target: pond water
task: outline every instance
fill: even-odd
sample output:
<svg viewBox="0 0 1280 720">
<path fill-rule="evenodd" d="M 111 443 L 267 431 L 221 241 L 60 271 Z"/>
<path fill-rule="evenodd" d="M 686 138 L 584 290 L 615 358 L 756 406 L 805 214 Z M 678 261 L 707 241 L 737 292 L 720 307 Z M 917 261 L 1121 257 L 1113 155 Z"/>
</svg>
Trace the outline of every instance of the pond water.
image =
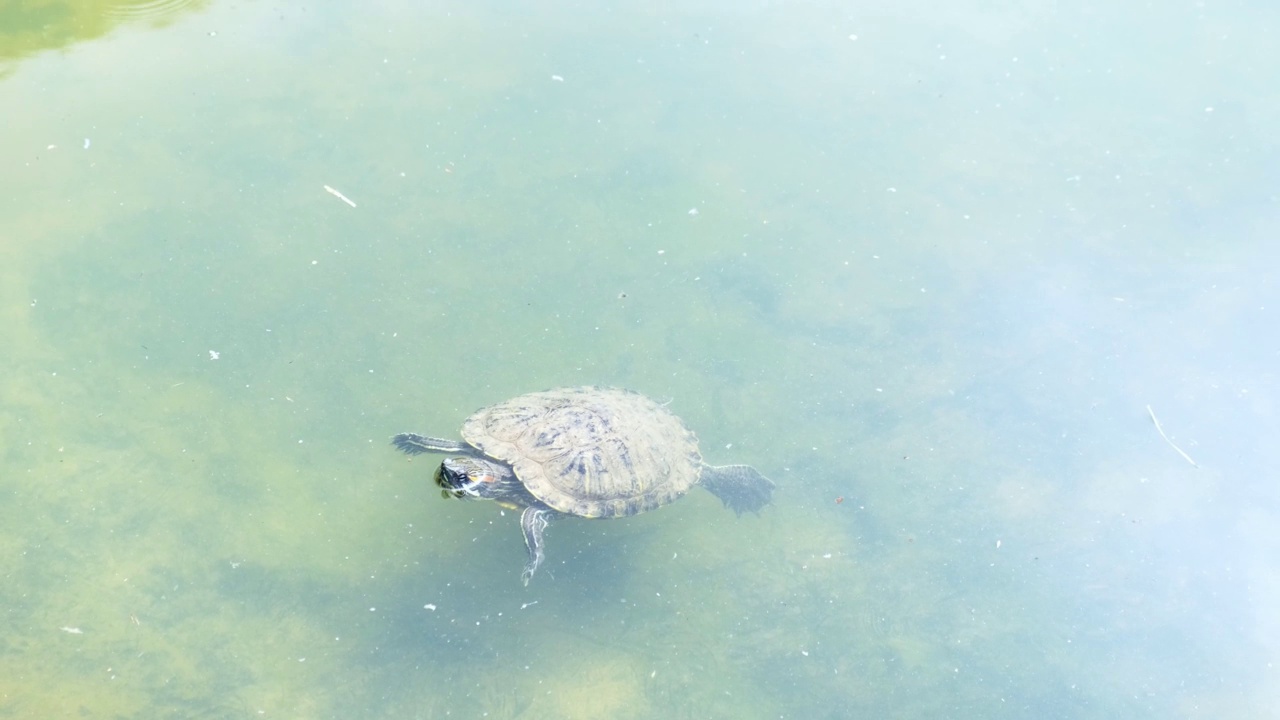
<svg viewBox="0 0 1280 720">
<path fill-rule="evenodd" d="M 1280 426 L 1278 417 L 1280 169 L 1279 10 L 1272 5 L 898 3 L 885 9 L 830 3 L 477 2 L 320 4 L 167 1 L 6 4 L 0 11 L 0 216 L 0 549 L 0 717 L 309 718 L 1263 718 L 1280 714 Z M 547 563 L 527 588 L 519 580 L 525 552 L 516 515 L 492 503 L 445 500 L 430 480 L 437 457 L 400 455 L 388 440 L 404 430 L 452 437 L 472 410 L 527 391 L 586 384 L 633 388 L 665 403 L 697 433 L 709 463 L 751 463 L 778 484 L 771 507 L 738 518 L 700 489 L 661 510 L 622 520 L 561 519 L 548 530 Z"/>
</svg>

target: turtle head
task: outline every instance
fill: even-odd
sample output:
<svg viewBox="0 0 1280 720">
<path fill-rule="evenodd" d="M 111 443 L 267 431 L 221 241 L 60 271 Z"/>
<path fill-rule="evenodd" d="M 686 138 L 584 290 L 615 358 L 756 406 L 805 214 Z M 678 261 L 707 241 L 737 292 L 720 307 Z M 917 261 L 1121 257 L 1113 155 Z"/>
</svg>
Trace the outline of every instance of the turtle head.
<svg viewBox="0 0 1280 720">
<path fill-rule="evenodd" d="M 506 465 L 480 458 L 461 456 L 447 458 L 441 464 L 434 476 L 435 483 L 440 487 L 445 498 L 479 499 L 492 499 L 499 498 L 508 492 L 509 479 L 513 477 L 510 469 Z"/>
</svg>

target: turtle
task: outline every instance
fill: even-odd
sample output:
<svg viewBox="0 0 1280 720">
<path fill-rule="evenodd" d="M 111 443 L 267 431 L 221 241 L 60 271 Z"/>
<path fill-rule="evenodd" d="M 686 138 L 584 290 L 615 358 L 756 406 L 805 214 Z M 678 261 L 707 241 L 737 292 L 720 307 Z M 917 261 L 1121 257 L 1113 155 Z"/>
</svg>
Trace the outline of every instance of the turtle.
<svg viewBox="0 0 1280 720">
<path fill-rule="evenodd" d="M 679 498 L 696 484 L 708 490 L 739 515 L 747 511 L 757 513 L 771 502 L 775 484 L 749 465 L 712 466 L 703 462 L 696 435 L 667 407 L 635 391 L 609 387 L 585 386 L 559 388 L 525 394 L 478 410 L 463 421 L 460 441 L 405 432 L 394 436 L 391 443 L 406 454 L 447 453 L 433 477 L 445 498 L 488 499 L 519 512 L 528 559 L 521 576 L 526 587 L 544 560 L 544 531 L 556 517 L 606 518 L 627 517 L 661 507 Z"/>
</svg>

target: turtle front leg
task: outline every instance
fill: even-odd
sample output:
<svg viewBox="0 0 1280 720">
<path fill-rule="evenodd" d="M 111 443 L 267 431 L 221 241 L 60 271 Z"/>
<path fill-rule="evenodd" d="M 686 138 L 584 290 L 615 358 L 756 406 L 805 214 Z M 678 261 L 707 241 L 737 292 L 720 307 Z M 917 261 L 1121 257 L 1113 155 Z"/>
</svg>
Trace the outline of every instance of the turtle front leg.
<svg viewBox="0 0 1280 720">
<path fill-rule="evenodd" d="M 529 506 L 524 509 L 521 515 L 520 522 L 528 553 L 529 559 L 522 573 L 523 584 L 527 586 L 530 580 L 544 560 L 544 531 L 549 523 L 551 511 L 545 508 L 533 506 Z"/>
<path fill-rule="evenodd" d="M 425 436 L 414 433 L 402 433 L 392 437 L 392 444 L 406 454 L 415 455 L 428 452 L 435 453 L 474 455 L 474 450 L 467 444 L 454 440 Z"/>
</svg>

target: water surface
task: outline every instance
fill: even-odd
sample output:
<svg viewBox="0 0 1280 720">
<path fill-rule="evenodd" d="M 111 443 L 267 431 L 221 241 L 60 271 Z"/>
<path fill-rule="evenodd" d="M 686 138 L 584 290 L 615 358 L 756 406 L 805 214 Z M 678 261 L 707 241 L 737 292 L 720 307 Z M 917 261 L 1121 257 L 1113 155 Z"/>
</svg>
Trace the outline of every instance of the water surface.
<svg viewBox="0 0 1280 720">
<path fill-rule="evenodd" d="M 886 11 L 825 4 L 370 3 L 305 7 L 216 2 L 27 4 L 0 11 L 0 159 L 0 323 L 3 329 L 0 442 L 0 717 L 1061 718 L 1275 717 L 1280 603 L 1276 320 L 1280 108 L 1274 92 L 1276 10 L 1265 4 L 1184 7 L 900 4 Z M 548 565 L 527 589 L 518 582 L 524 553 L 514 515 L 490 504 L 443 501 L 430 483 L 431 459 L 399 456 L 387 442 L 398 431 L 450 434 L 474 408 L 523 392 L 568 384 L 621 385 L 666 401 L 698 434 L 710 462 L 751 462 L 779 484 L 773 507 L 738 519 L 706 492 L 627 521 L 561 521 L 548 532 Z"/>
</svg>

